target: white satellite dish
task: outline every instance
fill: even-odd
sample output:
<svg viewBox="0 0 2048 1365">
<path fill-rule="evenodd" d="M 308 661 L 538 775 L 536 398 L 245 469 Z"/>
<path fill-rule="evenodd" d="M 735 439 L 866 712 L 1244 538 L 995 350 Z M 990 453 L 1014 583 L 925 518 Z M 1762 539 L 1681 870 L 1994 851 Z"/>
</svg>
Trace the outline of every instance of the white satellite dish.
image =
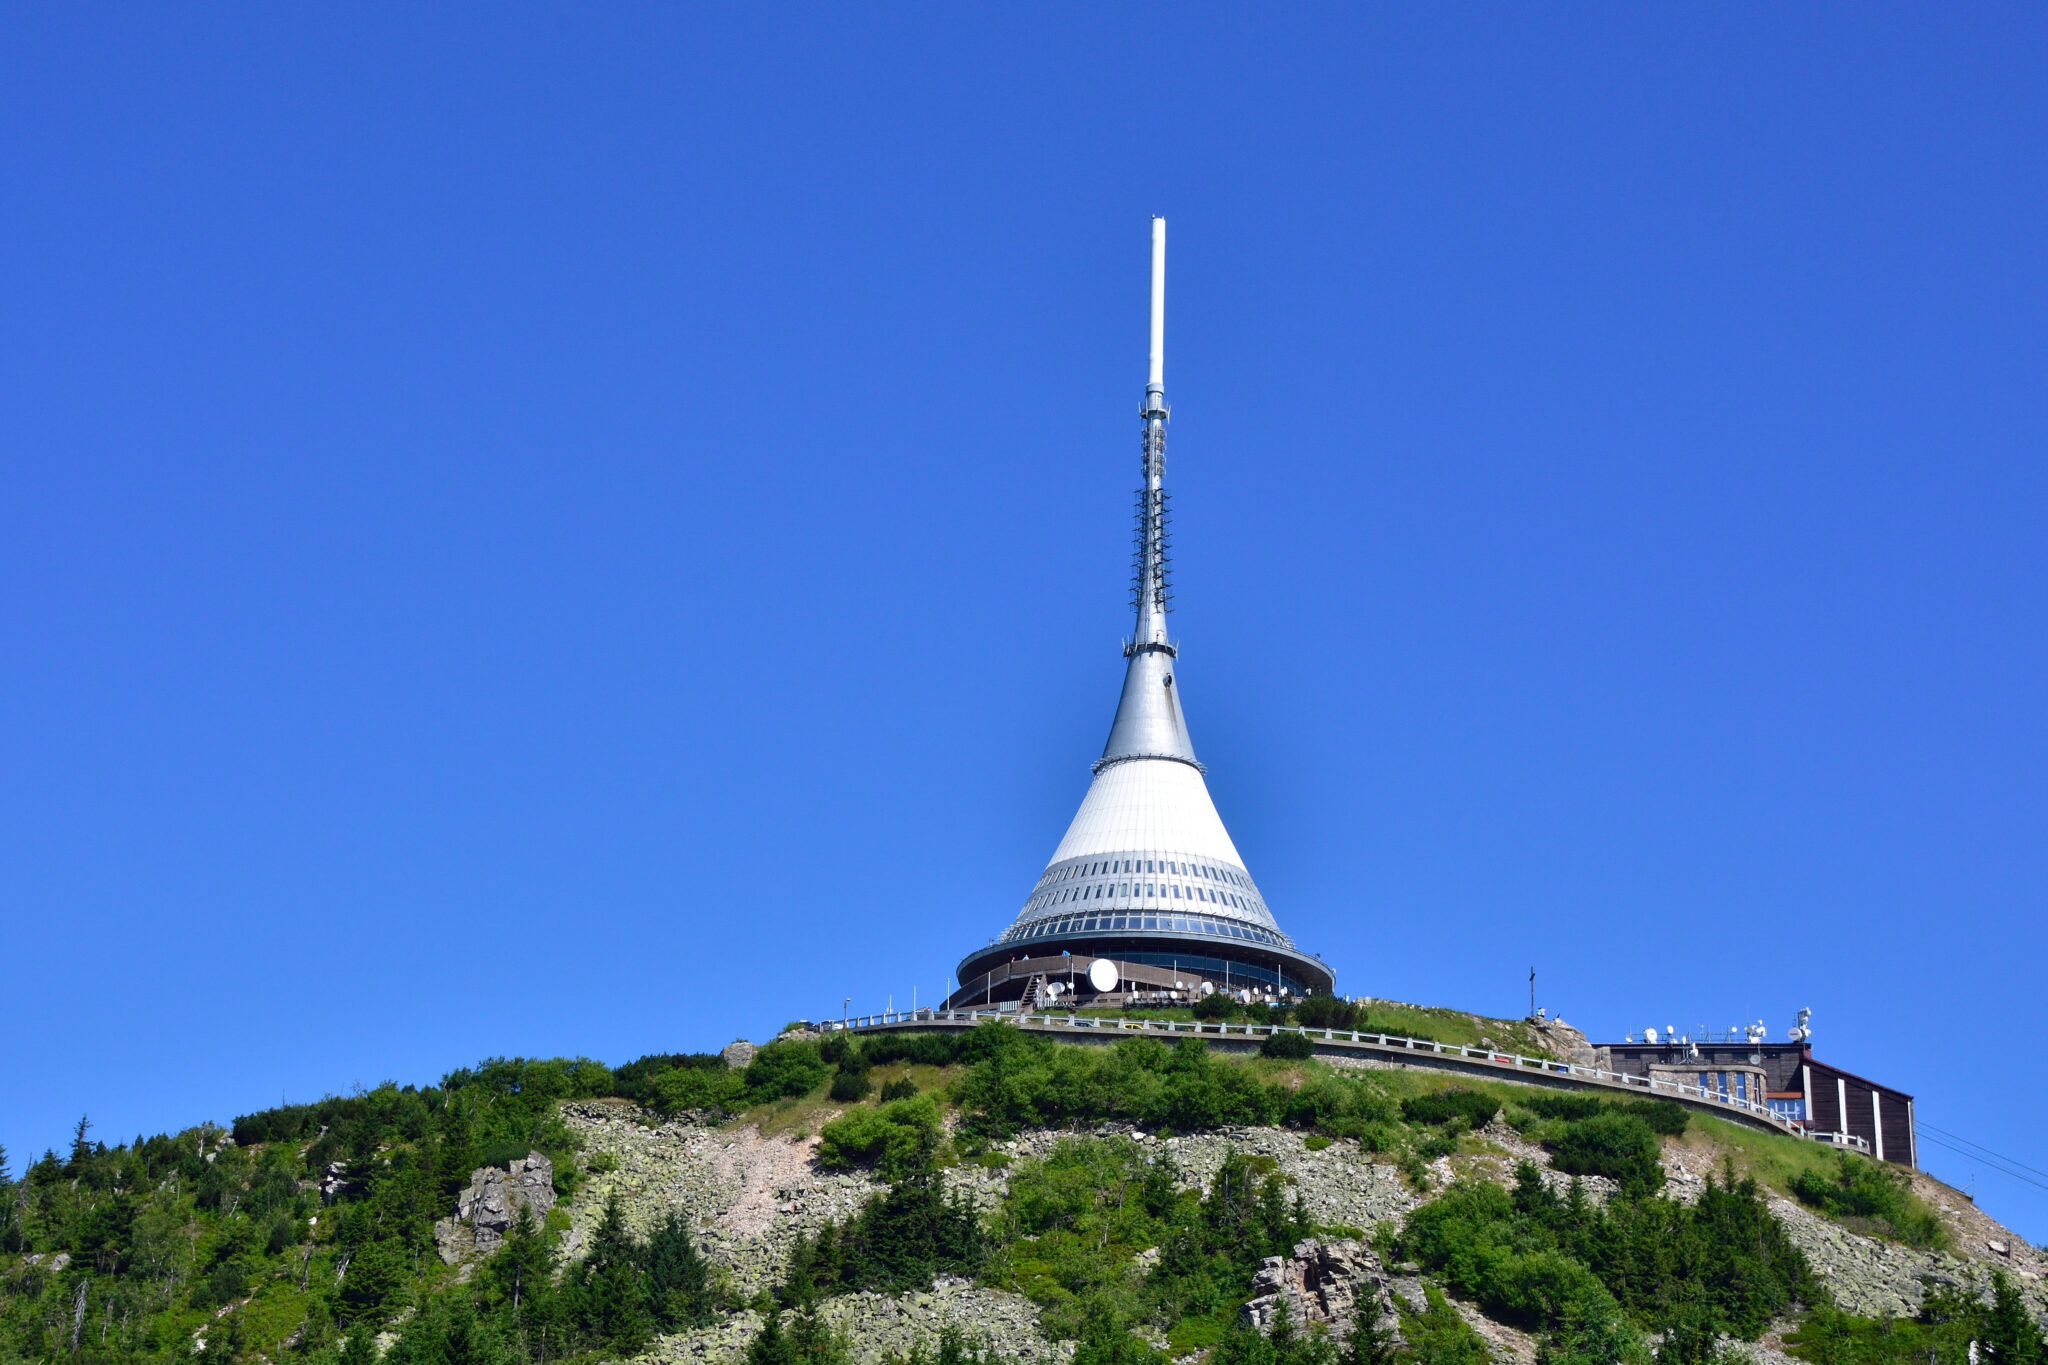
<svg viewBox="0 0 2048 1365">
<path fill-rule="evenodd" d="M 1114 990 L 1119 983 L 1119 974 L 1114 963 L 1107 959 L 1098 958 L 1089 966 L 1087 974 L 1089 982 L 1097 992 L 1108 992 Z"/>
</svg>

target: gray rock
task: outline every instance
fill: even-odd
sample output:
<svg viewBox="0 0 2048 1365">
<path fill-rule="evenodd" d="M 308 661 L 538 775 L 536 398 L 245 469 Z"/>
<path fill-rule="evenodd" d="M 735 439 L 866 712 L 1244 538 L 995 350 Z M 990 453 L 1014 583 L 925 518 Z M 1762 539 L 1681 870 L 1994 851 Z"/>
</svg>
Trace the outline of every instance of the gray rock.
<svg viewBox="0 0 2048 1365">
<path fill-rule="evenodd" d="M 552 1164 L 546 1156 L 533 1152 L 510 1163 L 510 1168 L 484 1167 L 473 1171 L 470 1186 L 459 1194 L 455 1216 L 437 1221 L 434 1230 L 437 1249 L 445 1263 L 455 1265 L 474 1256 L 488 1255 L 503 1243 L 505 1234 L 516 1224 L 521 1208 L 530 1211 L 537 1225 L 555 1205 Z"/>
<path fill-rule="evenodd" d="M 1296 1244 L 1291 1257 L 1267 1257 L 1252 1283 L 1254 1297 L 1243 1306 L 1242 1315 L 1258 1330 L 1269 1331 L 1284 1304 L 1289 1320 L 1298 1328 L 1321 1326 L 1340 1340 L 1348 1334 L 1361 1299 L 1370 1300 L 1377 1310 L 1376 1316 L 1398 1333 L 1398 1319 L 1388 1294 L 1389 1278 L 1375 1253 L 1358 1240 L 1346 1239 L 1327 1242 L 1311 1239 Z"/>
<path fill-rule="evenodd" d="M 344 1162 L 336 1161 L 328 1165 L 319 1182 L 319 1190 L 323 1204 L 330 1204 L 343 1194 L 358 1191 L 360 1183 L 347 1180 L 344 1176 L 348 1165 Z"/>
<path fill-rule="evenodd" d="M 722 1049 L 720 1055 L 729 1069 L 743 1069 L 749 1064 L 758 1050 L 757 1045 L 745 1040 L 736 1040 Z"/>
</svg>

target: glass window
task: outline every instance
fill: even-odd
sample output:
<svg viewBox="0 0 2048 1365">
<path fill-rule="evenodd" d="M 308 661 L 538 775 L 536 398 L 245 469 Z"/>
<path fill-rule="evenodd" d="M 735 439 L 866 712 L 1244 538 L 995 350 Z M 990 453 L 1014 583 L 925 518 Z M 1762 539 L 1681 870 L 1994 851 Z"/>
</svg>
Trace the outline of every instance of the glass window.
<svg viewBox="0 0 2048 1365">
<path fill-rule="evenodd" d="M 1144 922 L 1144 928 L 1150 930 L 1159 928 L 1159 921 L 1154 917 L 1147 917 Z"/>
<path fill-rule="evenodd" d="M 1177 884 L 1172 887 L 1174 898 L 1181 898 L 1181 887 Z"/>
</svg>

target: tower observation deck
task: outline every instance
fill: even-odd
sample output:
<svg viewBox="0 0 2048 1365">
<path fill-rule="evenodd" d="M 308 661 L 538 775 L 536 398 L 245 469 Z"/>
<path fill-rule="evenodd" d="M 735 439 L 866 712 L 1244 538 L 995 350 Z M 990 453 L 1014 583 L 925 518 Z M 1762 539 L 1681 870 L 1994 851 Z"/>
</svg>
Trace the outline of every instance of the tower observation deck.
<svg viewBox="0 0 2048 1365">
<path fill-rule="evenodd" d="M 994 942 L 960 961 L 952 1006 L 1020 1000 L 1040 1007 L 1054 998 L 1191 998 L 1217 991 L 1275 998 L 1333 991 L 1335 974 L 1319 959 L 1298 950 L 1279 926 L 1219 817 L 1189 735 L 1175 676 L 1177 648 L 1168 635 L 1168 496 L 1164 484 L 1167 408 L 1163 386 L 1165 222 L 1152 220 L 1151 345 L 1145 398 L 1133 592 L 1136 628 L 1125 648 L 1126 675 L 1110 734 L 1081 806 L 1013 923 Z"/>
</svg>

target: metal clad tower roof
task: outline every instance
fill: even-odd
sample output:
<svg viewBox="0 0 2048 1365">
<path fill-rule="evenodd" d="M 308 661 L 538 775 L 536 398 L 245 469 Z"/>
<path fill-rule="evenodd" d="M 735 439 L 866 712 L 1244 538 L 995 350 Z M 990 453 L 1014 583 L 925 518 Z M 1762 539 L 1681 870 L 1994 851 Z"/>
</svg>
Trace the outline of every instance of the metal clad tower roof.
<svg viewBox="0 0 2048 1365">
<path fill-rule="evenodd" d="M 1214 806 L 1190 738 L 1174 670 L 1178 652 L 1166 629 L 1170 606 L 1168 496 L 1164 486 L 1167 409 L 1163 385 L 1165 222 L 1153 219 L 1150 367 L 1143 410 L 1142 469 L 1133 578 L 1134 633 L 1125 646 L 1126 677 L 1106 745 L 1079 810 L 1014 922 L 997 940 L 960 963 L 958 999 L 995 998 L 999 979 L 1011 999 L 1045 971 L 1030 964 L 1113 954 L 1125 973 L 1171 964 L 1160 979 L 1175 988 L 1184 976 L 1292 994 L 1334 989 L 1334 975 L 1318 960 L 1299 952 L 1276 923 Z"/>
</svg>

